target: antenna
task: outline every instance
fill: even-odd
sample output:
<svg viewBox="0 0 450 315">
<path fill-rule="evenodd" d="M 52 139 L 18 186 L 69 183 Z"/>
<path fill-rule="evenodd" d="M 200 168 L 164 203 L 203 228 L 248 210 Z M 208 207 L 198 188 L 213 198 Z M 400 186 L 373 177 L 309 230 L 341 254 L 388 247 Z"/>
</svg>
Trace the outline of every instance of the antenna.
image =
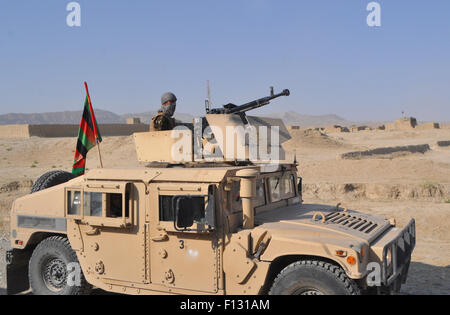
<svg viewBox="0 0 450 315">
<path fill-rule="evenodd" d="M 211 100 L 210 91 L 210 87 L 209 80 L 207 80 L 207 94 L 205 102 L 205 105 L 206 113 L 209 113 L 212 105 Z"/>
</svg>

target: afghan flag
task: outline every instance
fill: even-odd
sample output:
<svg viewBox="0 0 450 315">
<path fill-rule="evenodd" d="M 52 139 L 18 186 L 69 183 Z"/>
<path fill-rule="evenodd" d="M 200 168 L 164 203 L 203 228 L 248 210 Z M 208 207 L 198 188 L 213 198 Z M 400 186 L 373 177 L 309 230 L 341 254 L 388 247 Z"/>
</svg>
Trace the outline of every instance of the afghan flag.
<svg viewBox="0 0 450 315">
<path fill-rule="evenodd" d="M 79 129 L 77 145 L 76 147 L 74 161 L 72 173 L 77 176 L 85 174 L 85 169 L 87 152 L 101 142 L 103 141 L 99 132 L 97 123 L 93 109 L 86 82 L 85 83 L 86 93 L 86 97 L 84 105 L 84 109 Z"/>
</svg>

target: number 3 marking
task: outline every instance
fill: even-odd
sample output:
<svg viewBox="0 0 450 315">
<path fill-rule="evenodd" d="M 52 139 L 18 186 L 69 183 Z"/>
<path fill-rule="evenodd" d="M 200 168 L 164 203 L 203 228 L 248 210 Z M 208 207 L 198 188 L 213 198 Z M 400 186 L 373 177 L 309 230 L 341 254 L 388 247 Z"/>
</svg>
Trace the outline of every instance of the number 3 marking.
<svg viewBox="0 0 450 315">
<path fill-rule="evenodd" d="M 184 240 L 179 240 L 180 244 L 180 248 L 179 246 L 180 249 L 184 249 L 185 245 L 184 244 Z"/>
</svg>

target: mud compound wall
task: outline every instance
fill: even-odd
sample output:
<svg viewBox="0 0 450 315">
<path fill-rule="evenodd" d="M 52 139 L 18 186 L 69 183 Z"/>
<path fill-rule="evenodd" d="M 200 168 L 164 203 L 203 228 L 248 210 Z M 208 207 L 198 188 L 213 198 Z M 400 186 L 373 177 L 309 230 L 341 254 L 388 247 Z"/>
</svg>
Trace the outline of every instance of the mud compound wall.
<svg viewBox="0 0 450 315">
<path fill-rule="evenodd" d="M 380 201 L 403 200 L 427 201 L 442 202 L 450 199 L 450 184 L 439 184 L 430 182 L 421 184 L 383 184 L 357 183 L 337 184 L 327 183 L 303 184 L 303 194 L 304 198 L 326 200 L 367 200 Z"/>
<path fill-rule="evenodd" d="M 30 136 L 29 129 L 29 125 L 0 125 L 0 138 L 12 139 L 17 138 L 29 138 Z"/>
<path fill-rule="evenodd" d="M 136 132 L 144 132 L 149 131 L 149 125 L 145 124 L 104 124 L 99 126 L 99 128 L 103 136 L 126 136 L 131 135 Z"/>
<path fill-rule="evenodd" d="M 29 125 L 30 136 L 45 137 L 75 137 L 77 134 L 78 126 L 74 125 L 69 125 L 57 124 L 53 125 L 47 124 L 45 125 Z"/>
<path fill-rule="evenodd" d="M 428 122 L 426 123 L 422 123 L 416 126 L 415 128 L 419 130 L 437 129 L 440 129 L 440 127 L 439 123 L 432 122 Z"/>
<path fill-rule="evenodd" d="M 424 153 L 430 150 L 430 146 L 427 144 L 420 145 L 411 145 L 407 146 L 389 147 L 375 148 L 377 149 L 362 151 L 358 151 L 345 153 L 341 155 L 341 159 L 357 159 L 374 157 L 379 156 L 387 155 L 395 153 Z"/>
<path fill-rule="evenodd" d="M 396 120 L 392 123 L 387 123 L 384 128 L 388 131 L 403 130 L 410 130 L 414 129 L 417 125 L 417 121 L 416 118 L 412 117 L 407 117 L 399 119 Z"/>
<path fill-rule="evenodd" d="M 448 141 L 438 141 L 437 144 L 439 147 L 446 147 L 450 146 L 450 140 L 446 140 Z"/>
<path fill-rule="evenodd" d="M 76 137 L 78 134 L 79 125 L 59 124 L 44 124 L 40 125 L 0 125 L 0 138 L 20 139 L 27 138 L 34 136 L 39 137 Z M 145 124 L 100 124 L 99 129 L 102 136 L 127 136 L 137 132 L 149 131 L 149 125 Z"/>
</svg>

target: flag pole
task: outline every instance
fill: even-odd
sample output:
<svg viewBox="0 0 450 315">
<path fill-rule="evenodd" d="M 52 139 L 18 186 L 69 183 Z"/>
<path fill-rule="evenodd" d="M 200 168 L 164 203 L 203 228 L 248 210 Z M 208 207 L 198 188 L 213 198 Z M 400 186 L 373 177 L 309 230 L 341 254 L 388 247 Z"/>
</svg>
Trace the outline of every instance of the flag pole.
<svg viewBox="0 0 450 315">
<path fill-rule="evenodd" d="M 102 158 L 101 155 L 100 148 L 100 144 L 98 140 L 96 140 L 97 144 L 98 151 L 98 155 L 100 164 L 100 167 L 103 168 Z"/>
<path fill-rule="evenodd" d="M 98 151 L 98 155 L 101 169 L 103 166 L 100 148 L 100 143 L 98 140 L 98 133 L 97 126 L 90 97 L 88 89 L 87 82 L 84 82 L 85 87 L 87 95 L 89 105 L 91 114 L 91 118 L 94 130 L 93 129 L 94 132 L 96 144 Z"/>
</svg>

